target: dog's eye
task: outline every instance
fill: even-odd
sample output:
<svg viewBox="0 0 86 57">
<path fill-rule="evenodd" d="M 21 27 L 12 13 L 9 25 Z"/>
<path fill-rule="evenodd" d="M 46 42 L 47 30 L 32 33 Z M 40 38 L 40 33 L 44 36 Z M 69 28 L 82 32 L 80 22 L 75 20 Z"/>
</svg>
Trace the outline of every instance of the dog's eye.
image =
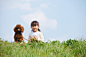
<svg viewBox="0 0 86 57">
<path fill-rule="evenodd" d="M 17 27 L 16 29 L 18 29 Z"/>
<path fill-rule="evenodd" d="M 17 28 L 20 29 L 22 28 Z"/>
</svg>

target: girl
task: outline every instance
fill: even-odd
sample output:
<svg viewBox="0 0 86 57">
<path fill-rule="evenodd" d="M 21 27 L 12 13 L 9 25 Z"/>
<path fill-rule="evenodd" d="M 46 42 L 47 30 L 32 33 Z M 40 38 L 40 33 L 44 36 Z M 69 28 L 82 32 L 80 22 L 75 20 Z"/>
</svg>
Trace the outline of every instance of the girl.
<svg viewBox="0 0 86 57">
<path fill-rule="evenodd" d="M 36 21 L 32 21 L 31 26 L 32 30 L 29 35 L 29 40 L 34 37 L 34 38 L 39 40 L 43 42 L 44 42 L 44 38 L 42 33 L 39 28 L 39 23 Z"/>
</svg>

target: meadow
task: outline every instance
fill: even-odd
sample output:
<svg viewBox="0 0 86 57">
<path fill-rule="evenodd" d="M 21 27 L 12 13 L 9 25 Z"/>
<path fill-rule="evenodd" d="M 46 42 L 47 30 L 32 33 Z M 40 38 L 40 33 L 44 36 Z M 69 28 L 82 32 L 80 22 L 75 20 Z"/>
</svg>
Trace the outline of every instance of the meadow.
<svg viewBox="0 0 86 57">
<path fill-rule="evenodd" d="M 86 40 L 72 40 L 70 39 L 66 41 L 63 41 L 61 44 L 60 41 L 54 41 L 50 42 L 52 41 L 45 42 L 37 41 L 39 42 L 32 41 L 34 42 L 28 43 L 27 44 L 23 42 L 23 44 L 12 42 L 11 43 L 6 41 L 1 40 L 1 37 L 0 40 L 0 57 L 86 57 Z"/>
</svg>

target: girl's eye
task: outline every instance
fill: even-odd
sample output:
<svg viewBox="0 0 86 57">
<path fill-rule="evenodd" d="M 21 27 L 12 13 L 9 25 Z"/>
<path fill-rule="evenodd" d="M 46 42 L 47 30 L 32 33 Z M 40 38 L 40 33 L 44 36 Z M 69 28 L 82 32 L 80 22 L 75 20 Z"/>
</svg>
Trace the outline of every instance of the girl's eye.
<svg viewBox="0 0 86 57">
<path fill-rule="evenodd" d="M 34 27 L 36 26 L 31 26 Z"/>
</svg>

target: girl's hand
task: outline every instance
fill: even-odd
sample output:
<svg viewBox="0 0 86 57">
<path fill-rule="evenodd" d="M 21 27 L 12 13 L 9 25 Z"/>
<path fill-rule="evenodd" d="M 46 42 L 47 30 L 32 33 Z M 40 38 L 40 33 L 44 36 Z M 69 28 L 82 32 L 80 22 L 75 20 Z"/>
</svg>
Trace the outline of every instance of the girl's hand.
<svg viewBox="0 0 86 57">
<path fill-rule="evenodd" d="M 37 39 L 39 38 L 35 37 L 33 38 Z"/>
</svg>

